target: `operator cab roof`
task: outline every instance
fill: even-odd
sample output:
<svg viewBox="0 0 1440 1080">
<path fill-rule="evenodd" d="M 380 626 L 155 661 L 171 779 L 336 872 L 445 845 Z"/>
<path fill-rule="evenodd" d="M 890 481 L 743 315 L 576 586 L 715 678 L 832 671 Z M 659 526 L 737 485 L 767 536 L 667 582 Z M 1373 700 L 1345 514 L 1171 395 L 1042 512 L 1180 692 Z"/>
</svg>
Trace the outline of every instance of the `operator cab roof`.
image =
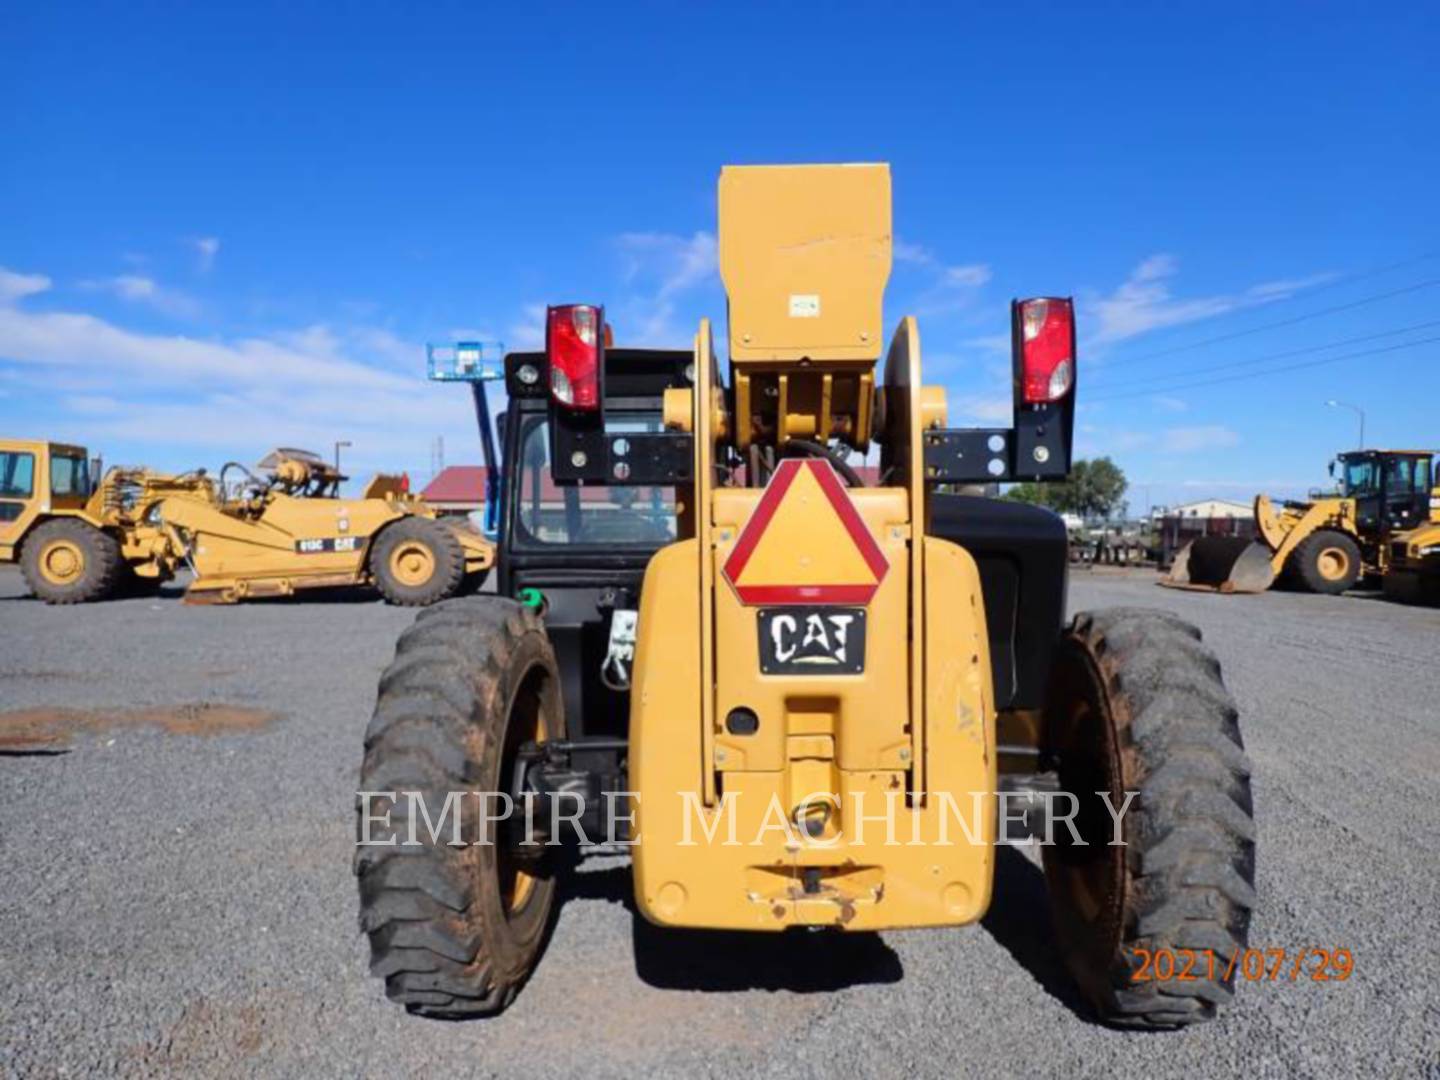
<svg viewBox="0 0 1440 1080">
<path fill-rule="evenodd" d="M 1387 449 L 1369 448 L 1362 450 L 1345 451 L 1336 456 L 1345 459 L 1367 456 L 1394 456 L 1417 457 L 1430 457 L 1440 452 L 1436 450 L 1420 449 Z"/>
</svg>

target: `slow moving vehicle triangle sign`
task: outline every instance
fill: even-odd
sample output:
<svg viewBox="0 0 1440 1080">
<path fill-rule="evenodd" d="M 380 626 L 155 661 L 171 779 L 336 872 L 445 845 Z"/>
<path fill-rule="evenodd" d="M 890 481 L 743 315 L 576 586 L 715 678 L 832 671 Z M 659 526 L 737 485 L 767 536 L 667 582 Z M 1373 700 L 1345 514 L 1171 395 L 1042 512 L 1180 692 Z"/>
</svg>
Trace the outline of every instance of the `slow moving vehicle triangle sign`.
<svg viewBox="0 0 1440 1080">
<path fill-rule="evenodd" d="M 868 604 L 888 570 L 889 563 L 862 520 L 833 466 L 823 459 L 783 459 L 775 471 L 721 570 L 743 604 Z"/>
</svg>

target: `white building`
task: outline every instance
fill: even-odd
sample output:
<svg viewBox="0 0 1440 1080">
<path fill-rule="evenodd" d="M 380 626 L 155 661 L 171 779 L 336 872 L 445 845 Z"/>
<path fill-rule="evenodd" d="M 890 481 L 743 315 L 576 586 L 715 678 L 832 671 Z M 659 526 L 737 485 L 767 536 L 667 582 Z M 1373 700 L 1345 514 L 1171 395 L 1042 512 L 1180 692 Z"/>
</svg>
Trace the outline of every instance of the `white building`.
<svg viewBox="0 0 1440 1080">
<path fill-rule="evenodd" d="M 1253 504 L 1221 499 L 1208 499 L 1164 508 L 1157 508 L 1158 516 L 1169 517 L 1208 519 L 1224 518 L 1229 519 L 1253 519 Z"/>
</svg>

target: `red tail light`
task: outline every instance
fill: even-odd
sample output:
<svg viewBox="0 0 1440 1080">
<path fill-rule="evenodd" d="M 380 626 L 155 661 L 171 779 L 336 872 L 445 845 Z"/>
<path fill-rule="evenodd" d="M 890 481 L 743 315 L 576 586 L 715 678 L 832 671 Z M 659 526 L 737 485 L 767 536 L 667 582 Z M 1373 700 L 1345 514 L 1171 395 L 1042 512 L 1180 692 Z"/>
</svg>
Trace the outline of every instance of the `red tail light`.
<svg viewBox="0 0 1440 1080">
<path fill-rule="evenodd" d="M 1044 404 L 1058 401 L 1070 393 L 1075 384 L 1075 332 L 1072 301 L 1068 298 L 1040 298 L 1021 301 L 1017 304 L 1018 344 L 1022 352 L 1021 375 L 1022 401 L 1027 404 Z"/>
<path fill-rule="evenodd" d="M 549 362 L 551 393 L 556 401 L 575 410 L 597 411 L 601 403 L 600 381 L 604 335 L 603 308 L 588 305 L 567 305 L 548 307 L 546 347 Z"/>
</svg>

